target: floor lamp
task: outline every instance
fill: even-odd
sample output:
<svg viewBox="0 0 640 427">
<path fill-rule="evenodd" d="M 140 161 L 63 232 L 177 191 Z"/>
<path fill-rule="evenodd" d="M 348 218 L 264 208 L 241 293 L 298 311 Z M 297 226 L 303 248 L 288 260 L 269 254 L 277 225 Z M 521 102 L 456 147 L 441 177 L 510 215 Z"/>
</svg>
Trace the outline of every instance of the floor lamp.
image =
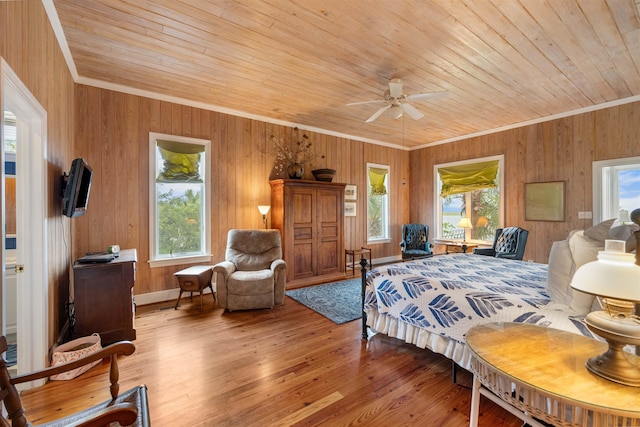
<svg viewBox="0 0 640 427">
<path fill-rule="evenodd" d="M 270 209 L 270 206 L 268 205 L 259 205 L 258 207 L 259 211 L 262 215 L 263 222 L 264 224 L 264 228 L 267 229 L 267 219 L 266 217 Z"/>
</svg>

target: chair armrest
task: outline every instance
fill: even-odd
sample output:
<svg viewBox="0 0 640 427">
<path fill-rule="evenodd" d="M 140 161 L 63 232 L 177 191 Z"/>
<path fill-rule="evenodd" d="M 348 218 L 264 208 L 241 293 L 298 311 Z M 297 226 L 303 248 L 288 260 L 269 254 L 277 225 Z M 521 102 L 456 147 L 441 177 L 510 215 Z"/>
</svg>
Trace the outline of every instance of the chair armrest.
<svg viewBox="0 0 640 427">
<path fill-rule="evenodd" d="M 131 355 L 135 351 L 135 347 L 133 343 L 129 341 L 121 341 L 107 346 L 96 352 L 88 354 L 76 360 L 27 374 L 17 376 L 10 379 L 11 384 L 18 384 L 45 378 L 54 375 L 69 371 L 88 364 L 94 361 L 121 354 L 126 355 Z M 114 359 L 112 357 L 112 364 Z"/>
<path fill-rule="evenodd" d="M 138 409 L 136 405 L 129 403 L 119 403 L 114 405 L 104 408 L 93 414 L 68 425 L 67 427 L 100 427 L 108 425 L 114 422 L 118 422 L 121 425 L 126 426 L 131 425 L 136 421 L 138 413 Z"/>
<path fill-rule="evenodd" d="M 405 240 L 403 240 L 400 242 L 400 246 L 403 251 L 405 250 L 406 244 Z"/>
<path fill-rule="evenodd" d="M 270 268 L 273 272 L 277 272 L 275 271 L 286 268 L 286 263 L 285 261 L 281 259 L 277 259 L 272 262 Z"/>
<path fill-rule="evenodd" d="M 236 265 L 229 261 L 223 261 L 213 266 L 213 272 L 215 273 L 219 273 L 223 275 L 225 281 L 227 281 L 229 277 L 232 273 L 236 271 Z"/>
<path fill-rule="evenodd" d="M 473 254 L 483 255 L 490 256 L 495 256 L 496 254 L 494 249 L 492 248 L 474 248 L 473 250 Z"/>
</svg>

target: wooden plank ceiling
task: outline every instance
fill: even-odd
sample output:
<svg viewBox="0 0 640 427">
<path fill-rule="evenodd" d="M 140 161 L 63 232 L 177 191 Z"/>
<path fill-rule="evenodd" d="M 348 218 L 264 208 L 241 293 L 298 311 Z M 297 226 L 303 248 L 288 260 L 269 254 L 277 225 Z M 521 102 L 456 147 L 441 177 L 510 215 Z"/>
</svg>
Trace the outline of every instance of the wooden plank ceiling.
<svg viewBox="0 0 640 427">
<path fill-rule="evenodd" d="M 411 148 L 613 102 L 628 102 L 640 96 L 640 0 L 223 0 L 53 0 L 80 81 L 104 87 L 124 86 L 137 91 L 149 91 L 165 99 L 179 98 L 185 103 L 280 123 L 297 124 L 303 128 Z M 385 104 L 345 105 L 350 102 L 381 100 L 391 78 L 402 78 L 405 94 L 448 91 L 448 98 L 415 100 L 411 104 L 425 115 L 415 121 L 406 114 L 396 121 L 385 113 L 371 124 L 364 121 Z"/>
</svg>

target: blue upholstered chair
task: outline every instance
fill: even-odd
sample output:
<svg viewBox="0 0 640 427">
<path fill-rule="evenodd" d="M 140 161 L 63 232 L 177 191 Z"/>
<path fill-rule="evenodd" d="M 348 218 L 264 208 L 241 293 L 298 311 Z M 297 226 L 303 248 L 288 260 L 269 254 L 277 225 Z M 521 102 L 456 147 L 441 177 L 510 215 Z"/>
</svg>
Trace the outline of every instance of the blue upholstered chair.
<svg viewBox="0 0 640 427">
<path fill-rule="evenodd" d="M 474 254 L 484 255 L 517 260 L 522 260 L 523 258 L 528 236 L 528 231 L 518 227 L 509 227 L 505 228 L 499 228 L 496 231 L 492 248 L 475 248 L 473 251 Z"/>
<path fill-rule="evenodd" d="M 432 244 L 428 240 L 429 226 L 422 224 L 404 224 L 402 227 L 402 240 L 400 244 L 402 252 L 402 260 L 424 257 L 432 255 Z"/>
</svg>

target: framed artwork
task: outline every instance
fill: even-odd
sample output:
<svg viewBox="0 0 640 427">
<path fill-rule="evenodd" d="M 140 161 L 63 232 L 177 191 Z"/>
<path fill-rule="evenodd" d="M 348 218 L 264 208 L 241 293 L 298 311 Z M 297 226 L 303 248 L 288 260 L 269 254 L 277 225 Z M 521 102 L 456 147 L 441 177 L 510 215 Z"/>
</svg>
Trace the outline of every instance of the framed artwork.
<svg viewBox="0 0 640 427">
<path fill-rule="evenodd" d="M 525 183 L 525 220 L 534 221 L 565 221 L 565 181 L 555 181 L 553 182 Z"/>
<path fill-rule="evenodd" d="M 346 185 L 345 190 L 345 200 L 357 200 L 357 186 L 355 185 Z"/>
<path fill-rule="evenodd" d="M 352 216 L 352 217 L 356 216 L 356 203 L 354 202 L 345 202 L 344 206 L 345 212 L 345 216 Z"/>
</svg>

